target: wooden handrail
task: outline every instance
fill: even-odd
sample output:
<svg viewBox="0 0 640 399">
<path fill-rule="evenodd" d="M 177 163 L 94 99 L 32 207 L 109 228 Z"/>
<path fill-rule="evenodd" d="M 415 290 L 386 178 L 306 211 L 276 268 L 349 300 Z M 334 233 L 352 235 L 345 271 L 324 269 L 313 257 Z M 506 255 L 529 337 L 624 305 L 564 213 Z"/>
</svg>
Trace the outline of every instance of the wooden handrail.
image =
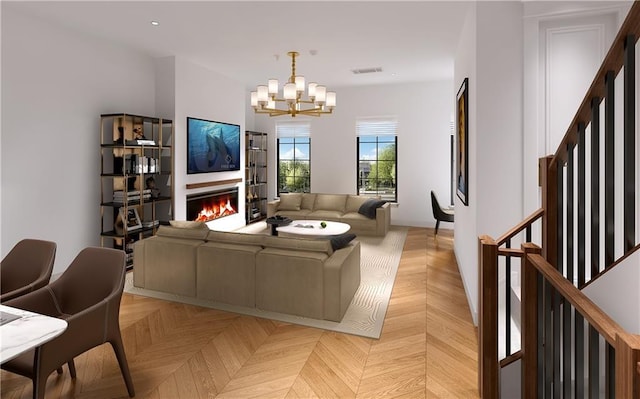
<svg viewBox="0 0 640 399">
<path fill-rule="evenodd" d="M 513 363 L 518 360 L 521 360 L 523 356 L 522 351 L 523 350 L 518 350 L 518 351 L 500 360 L 499 363 L 500 367 L 502 368 L 506 367 L 512 363 Z"/>
<path fill-rule="evenodd" d="M 498 255 L 500 256 L 513 257 L 517 257 L 521 258 L 524 256 L 524 252 L 520 249 L 514 248 L 499 248 L 498 251 Z"/>
<path fill-rule="evenodd" d="M 518 224 L 504 234 L 497 240 L 496 239 L 496 244 L 499 246 L 505 243 L 505 242 L 524 230 L 531 225 L 531 224 L 544 215 L 544 209 L 540 208 L 534 212 Z"/>
<path fill-rule="evenodd" d="M 569 144 L 575 144 L 577 140 L 578 123 L 583 123 L 586 125 L 591 121 L 592 103 L 592 99 L 597 98 L 601 99 L 605 98 L 605 75 L 612 70 L 616 76 L 623 65 L 623 57 L 626 39 L 628 35 L 634 35 L 636 42 L 640 36 L 640 6 L 639 2 L 634 2 L 608 52 L 582 102 L 552 160 L 552 165 L 559 162 L 564 163 L 567 158 L 567 148 Z"/>
<path fill-rule="evenodd" d="M 617 335 L 626 334 L 624 329 L 596 305 L 561 274 L 539 254 L 528 255 L 529 261 L 544 277 L 547 281 L 551 283 L 561 296 L 570 302 L 573 306 L 599 333 L 608 343 L 615 346 Z"/>
</svg>

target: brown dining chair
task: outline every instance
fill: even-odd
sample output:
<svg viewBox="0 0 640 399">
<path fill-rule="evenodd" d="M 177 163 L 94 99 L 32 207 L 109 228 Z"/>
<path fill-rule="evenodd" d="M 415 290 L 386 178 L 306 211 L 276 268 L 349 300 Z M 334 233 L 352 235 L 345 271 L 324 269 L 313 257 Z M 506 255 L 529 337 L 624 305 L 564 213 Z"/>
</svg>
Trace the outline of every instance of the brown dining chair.
<svg viewBox="0 0 640 399">
<path fill-rule="evenodd" d="M 56 243 L 49 241 L 33 239 L 23 239 L 16 244 L 0 263 L 0 302 L 4 302 L 40 288 L 48 284 L 52 273 L 56 251 Z"/>
<path fill-rule="evenodd" d="M 74 358 L 88 350 L 107 342 L 111 344 L 119 364 L 130 398 L 135 395 L 122 341 L 119 323 L 119 311 L 125 276 L 125 252 L 108 248 L 89 247 L 82 250 L 58 279 L 46 286 L 5 303 L 6 305 L 67 320 L 68 327 L 62 334 L 48 342 L 1 365 L 2 369 L 33 379 L 33 398 L 43 399 L 48 376 L 55 370 L 61 371 L 61 367 L 67 362 L 72 379 L 76 377 Z"/>
<path fill-rule="evenodd" d="M 434 191 L 431 191 L 431 199 L 433 215 L 436 220 L 435 235 L 437 235 L 440 222 L 442 221 L 449 222 L 454 222 L 454 215 L 453 211 L 445 210 L 440 206 Z"/>
</svg>

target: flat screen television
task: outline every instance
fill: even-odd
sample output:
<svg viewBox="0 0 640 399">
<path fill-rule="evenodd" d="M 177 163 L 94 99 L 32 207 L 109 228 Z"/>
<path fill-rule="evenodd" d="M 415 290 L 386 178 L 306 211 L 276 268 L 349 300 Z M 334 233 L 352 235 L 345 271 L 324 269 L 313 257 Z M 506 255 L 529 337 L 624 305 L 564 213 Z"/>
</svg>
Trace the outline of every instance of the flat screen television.
<svg viewBox="0 0 640 399">
<path fill-rule="evenodd" d="M 235 124 L 226 123 L 195 118 L 187 117 L 187 174 L 192 174 L 240 170 L 240 126 Z"/>
</svg>

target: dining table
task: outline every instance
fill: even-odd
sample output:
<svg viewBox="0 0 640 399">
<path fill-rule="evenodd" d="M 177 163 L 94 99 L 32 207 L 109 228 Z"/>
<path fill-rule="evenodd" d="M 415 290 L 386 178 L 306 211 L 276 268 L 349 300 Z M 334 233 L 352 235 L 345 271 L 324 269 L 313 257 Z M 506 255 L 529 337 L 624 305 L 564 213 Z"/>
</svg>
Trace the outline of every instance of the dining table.
<svg viewBox="0 0 640 399">
<path fill-rule="evenodd" d="M 65 320 L 5 305 L 0 305 L 0 363 L 4 363 L 28 351 L 36 348 L 62 334 L 66 329 L 68 325 Z"/>
</svg>

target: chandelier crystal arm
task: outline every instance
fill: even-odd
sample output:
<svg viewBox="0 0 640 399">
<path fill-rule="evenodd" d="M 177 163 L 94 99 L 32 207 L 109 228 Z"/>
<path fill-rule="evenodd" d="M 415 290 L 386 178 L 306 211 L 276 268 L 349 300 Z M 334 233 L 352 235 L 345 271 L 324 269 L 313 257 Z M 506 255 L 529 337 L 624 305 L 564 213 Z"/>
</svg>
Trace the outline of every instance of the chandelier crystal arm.
<svg viewBox="0 0 640 399">
<path fill-rule="evenodd" d="M 287 53 L 291 58 L 291 74 L 287 83 L 283 85 L 282 97 L 278 97 L 279 90 L 277 79 L 269 79 L 268 85 L 258 85 L 256 91 L 251 92 L 251 104 L 256 114 L 266 114 L 273 116 L 289 115 L 293 117 L 300 115 L 319 116 L 323 114 L 331 114 L 336 104 L 336 93 L 332 92 L 326 91 L 326 87 L 313 82 L 309 83 L 307 91 L 307 98 L 302 97 L 305 91 L 305 79 L 303 75 L 296 76 L 296 57 L 300 54 L 294 50 Z M 277 108 L 278 103 L 286 103 L 285 108 Z"/>
</svg>

